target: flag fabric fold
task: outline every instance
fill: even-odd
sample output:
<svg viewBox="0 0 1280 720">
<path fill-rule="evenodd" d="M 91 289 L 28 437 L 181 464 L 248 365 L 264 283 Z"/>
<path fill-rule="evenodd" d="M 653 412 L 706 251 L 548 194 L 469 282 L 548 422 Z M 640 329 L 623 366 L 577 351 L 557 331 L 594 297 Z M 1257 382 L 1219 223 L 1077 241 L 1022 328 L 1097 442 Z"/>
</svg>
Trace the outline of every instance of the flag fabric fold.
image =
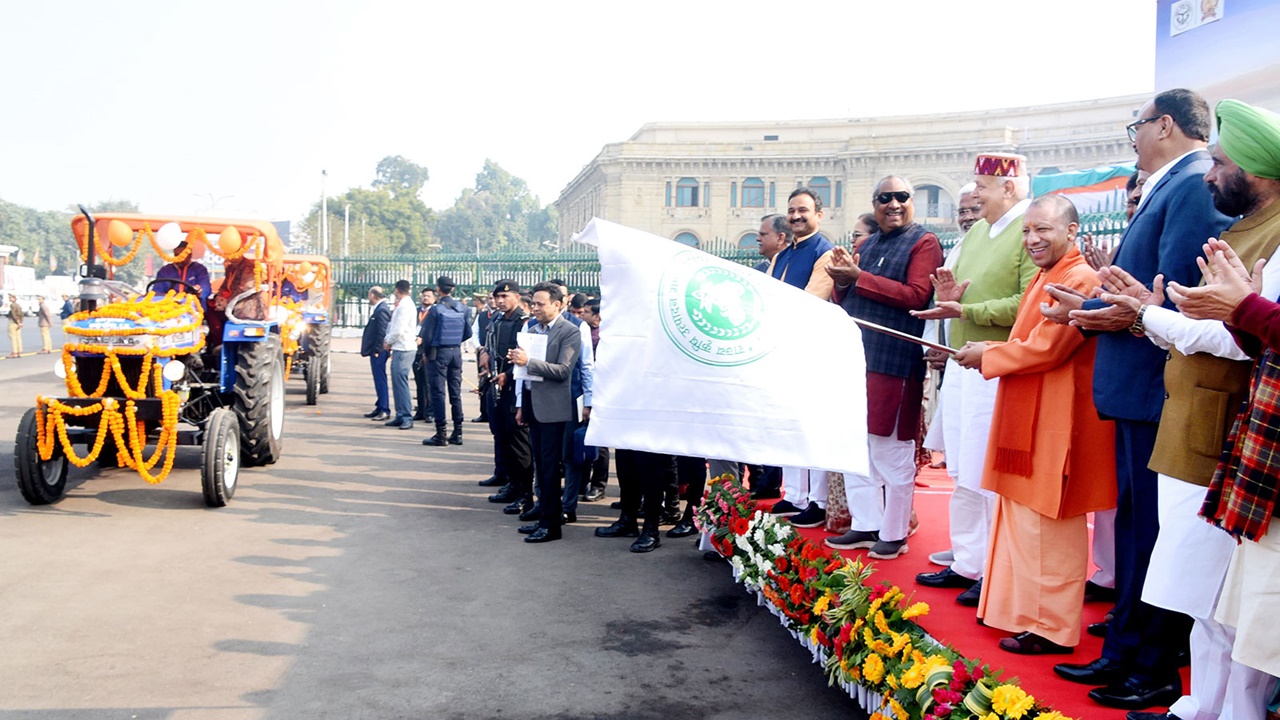
<svg viewBox="0 0 1280 720">
<path fill-rule="evenodd" d="M 759 272 L 672 241 L 596 218 L 572 240 L 597 247 L 601 265 L 601 337 L 595 361 L 592 416 L 586 440 L 593 445 L 773 465 L 867 474 L 865 363 L 860 329 L 842 309 Z"/>
</svg>

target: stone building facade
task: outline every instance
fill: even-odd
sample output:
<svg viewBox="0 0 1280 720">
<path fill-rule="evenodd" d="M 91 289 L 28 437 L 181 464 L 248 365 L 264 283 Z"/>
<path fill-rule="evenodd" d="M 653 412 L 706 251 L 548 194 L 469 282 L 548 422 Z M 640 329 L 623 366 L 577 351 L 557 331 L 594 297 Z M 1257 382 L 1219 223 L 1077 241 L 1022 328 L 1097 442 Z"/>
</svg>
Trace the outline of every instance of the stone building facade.
<svg viewBox="0 0 1280 720">
<path fill-rule="evenodd" d="M 596 216 L 699 247 L 729 244 L 753 247 L 760 216 L 772 212 L 785 212 L 789 193 L 799 185 L 809 185 L 824 196 L 823 232 L 833 239 L 847 238 L 858 216 L 871 210 L 870 198 L 875 181 L 887 174 L 903 175 L 916 186 L 916 219 L 942 229 L 954 228 L 957 189 L 971 180 L 974 157 L 981 152 L 1015 152 L 1027 155 L 1031 173 L 1070 171 L 1135 160 L 1124 128 L 1148 96 L 1127 96 L 1035 107 L 934 115 L 806 121 L 647 124 L 626 141 L 608 144 L 563 190 L 556 202 L 562 242 Z"/>
</svg>

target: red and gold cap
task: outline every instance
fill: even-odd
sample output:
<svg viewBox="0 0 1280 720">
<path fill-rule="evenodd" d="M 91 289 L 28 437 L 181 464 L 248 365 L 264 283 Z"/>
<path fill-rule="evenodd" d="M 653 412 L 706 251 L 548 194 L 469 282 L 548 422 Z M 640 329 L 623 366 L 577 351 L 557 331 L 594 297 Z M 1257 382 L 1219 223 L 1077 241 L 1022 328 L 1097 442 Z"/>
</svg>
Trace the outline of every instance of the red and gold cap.
<svg viewBox="0 0 1280 720">
<path fill-rule="evenodd" d="M 1026 156 L 1016 154 L 993 153 L 987 153 L 978 155 L 975 165 L 974 174 L 978 175 L 1000 177 L 1015 177 L 1025 175 Z"/>
</svg>

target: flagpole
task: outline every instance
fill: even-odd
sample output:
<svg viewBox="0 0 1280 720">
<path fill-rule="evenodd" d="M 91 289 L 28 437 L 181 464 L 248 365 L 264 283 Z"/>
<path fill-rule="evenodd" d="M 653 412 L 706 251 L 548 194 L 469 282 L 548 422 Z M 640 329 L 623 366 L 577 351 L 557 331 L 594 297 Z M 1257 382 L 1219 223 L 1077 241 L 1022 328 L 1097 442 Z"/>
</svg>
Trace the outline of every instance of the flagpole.
<svg viewBox="0 0 1280 720">
<path fill-rule="evenodd" d="M 935 343 L 913 335 L 857 318 L 852 318 L 856 324 L 867 329 L 887 335 L 932 349 L 951 354 L 956 354 L 957 350 L 945 345 Z"/>
</svg>

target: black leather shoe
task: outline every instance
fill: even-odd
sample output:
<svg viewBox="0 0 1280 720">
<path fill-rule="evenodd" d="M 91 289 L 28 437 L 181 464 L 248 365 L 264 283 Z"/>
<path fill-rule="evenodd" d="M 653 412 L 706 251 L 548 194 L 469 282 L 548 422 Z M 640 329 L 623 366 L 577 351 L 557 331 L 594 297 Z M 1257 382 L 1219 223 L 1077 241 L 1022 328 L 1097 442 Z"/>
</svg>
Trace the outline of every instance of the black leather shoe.
<svg viewBox="0 0 1280 720">
<path fill-rule="evenodd" d="M 539 508 L 533 507 L 520 513 L 519 520 L 526 522 L 540 520 L 542 514 Z"/>
<path fill-rule="evenodd" d="M 1089 697 L 1103 706 L 1133 710 L 1138 710 L 1158 706 L 1168 707 L 1181 697 L 1181 679 L 1176 677 L 1171 682 L 1165 683 L 1154 682 L 1150 683 L 1141 682 L 1132 678 L 1090 691 Z"/>
<path fill-rule="evenodd" d="M 532 508 L 530 500 L 518 499 L 501 509 L 503 513 L 509 515 L 520 515 Z"/>
<path fill-rule="evenodd" d="M 559 528 L 539 528 L 537 531 L 527 536 L 524 540 L 527 543 L 543 543 L 561 539 L 561 533 Z"/>
<path fill-rule="evenodd" d="M 669 538 L 681 538 L 690 536 L 696 534 L 698 530 L 691 519 L 682 519 L 666 533 Z"/>
<path fill-rule="evenodd" d="M 376 410 L 364 414 L 363 417 L 370 419 L 372 419 L 379 415 L 383 413 L 375 409 Z"/>
<path fill-rule="evenodd" d="M 423 445 L 440 447 L 445 446 L 449 443 L 443 434 L 438 434 L 432 437 L 422 440 Z"/>
<path fill-rule="evenodd" d="M 576 523 L 577 519 L 576 511 L 565 512 L 562 518 L 563 523 Z"/>
<path fill-rule="evenodd" d="M 505 485 L 496 493 L 488 497 L 488 501 L 492 503 L 509 503 L 518 499 L 519 495 L 511 485 Z"/>
<path fill-rule="evenodd" d="M 1126 720 L 1180 720 L 1182 719 L 1170 712 L 1152 712 L 1132 711 L 1127 713 Z"/>
<path fill-rule="evenodd" d="M 977 582 L 959 574 L 948 567 L 937 572 L 929 573 L 921 573 L 916 576 L 916 582 L 929 587 L 942 588 L 958 588 L 967 589 Z"/>
<path fill-rule="evenodd" d="M 420 421 L 425 422 L 426 418 L 420 411 L 411 418 L 415 421 Z"/>
<path fill-rule="evenodd" d="M 620 519 L 609 526 L 595 529 L 594 533 L 596 537 L 608 538 L 623 537 L 633 538 L 640 536 L 640 530 L 636 523 L 632 521 Z"/>
<path fill-rule="evenodd" d="M 449 444 L 455 445 L 459 445 L 459 446 L 463 444 L 462 438 L 462 434 L 460 430 L 456 430 L 448 439 Z"/>
<path fill-rule="evenodd" d="M 472 423 L 487 423 L 488 419 L 486 416 L 482 415 L 472 419 L 471 420 Z"/>
<path fill-rule="evenodd" d="M 637 540 L 630 546 L 630 551 L 634 553 L 645 553 L 650 552 L 660 547 L 661 544 L 657 530 L 642 532 Z"/>
<path fill-rule="evenodd" d="M 610 504 L 610 509 L 621 509 L 622 505 L 621 501 L 615 501 Z"/>
<path fill-rule="evenodd" d="M 520 534 L 529 535 L 537 532 L 540 528 L 539 523 L 535 522 L 530 524 L 519 526 L 517 530 Z"/>
<path fill-rule="evenodd" d="M 1107 636 L 1109 629 L 1109 622 L 1105 621 L 1089 624 L 1086 629 L 1087 633 L 1093 636 L 1103 638 Z"/>
<path fill-rule="evenodd" d="M 592 502 L 600 500 L 605 497 L 605 492 L 603 488 L 591 487 L 583 494 L 582 499 L 587 502 Z"/>
<path fill-rule="evenodd" d="M 979 580 L 957 596 L 955 601 L 960 605 L 968 607 L 977 607 L 980 599 L 983 581 Z"/>
<path fill-rule="evenodd" d="M 411 430 L 414 426 L 413 420 L 407 420 L 397 427 L 401 430 Z"/>
<path fill-rule="evenodd" d="M 1117 595 L 1115 588 L 1107 588 L 1097 584 L 1092 581 L 1086 581 L 1084 597 L 1085 602 L 1108 602 L 1115 603 Z"/>
<path fill-rule="evenodd" d="M 1063 663 L 1055 665 L 1053 669 L 1056 674 L 1067 680 L 1083 684 L 1097 685 L 1123 681 L 1126 671 L 1117 664 L 1106 658 L 1099 658 L 1091 662 L 1082 664 L 1074 663 Z"/>
<path fill-rule="evenodd" d="M 505 483 L 498 476 L 494 475 L 489 478 L 479 481 L 477 484 L 482 487 L 491 487 L 500 486 Z"/>
</svg>

